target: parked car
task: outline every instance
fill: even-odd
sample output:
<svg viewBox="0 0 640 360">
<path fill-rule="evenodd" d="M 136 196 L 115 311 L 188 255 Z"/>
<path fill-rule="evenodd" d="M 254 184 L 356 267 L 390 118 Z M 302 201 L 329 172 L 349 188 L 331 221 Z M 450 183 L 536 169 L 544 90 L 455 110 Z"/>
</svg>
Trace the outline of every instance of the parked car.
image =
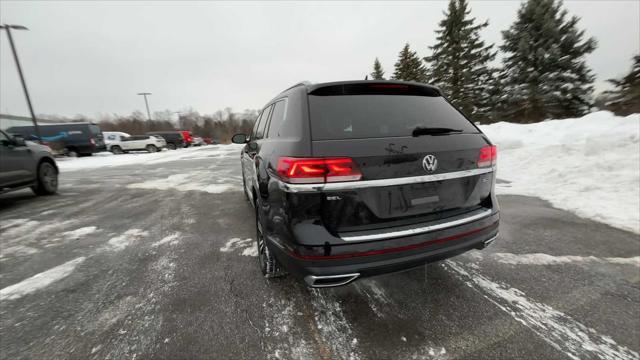
<svg viewBox="0 0 640 360">
<path fill-rule="evenodd" d="M 146 135 L 152 135 L 162 137 L 166 142 L 166 147 L 171 150 L 174 150 L 178 148 L 182 148 L 186 146 L 186 144 L 183 135 L 180 131 L 155 131 L 153 132 L 147 132 Z"/>
<path fill-rule="evenodd" d="M 420 83 L 392 81 L 346 81 L 312 85 L 305 83 L 294 86 L 275 97 L 262 111 L 251 134 L 235 134 L 233 143 L 245 144 L 241 156 L 244 191 L 254 208 L 256 219 L 256 238 L 260 268 L 265 277 L 281 276 L 286 271 L 305 281 L 309 287 L 343 286 L 357 278 L 407 269 L 454 256 L 472 249 L 483 249 L 498 236 L 499 210 L 495 194 L 496 147 L 473 123 L 447 101 L 437 88 Z"/>
<path fill-rule="evenodd" d="M 105 144 L 107 151 L 110 151 L 110 144 L 121 141 L 122 138 L 131 136 L 130 134 L 123 132 L 103 131 L 103 135 Z"/>
<path fill-rule="evenodd" d="M 180 130 L 180 132 L 182 135 L 185 142 L 185 147 L 188 147 L 192 145 L 193 138 L 191 132 L 186 130 Z"/>
<path fill-rule="evenodd" d="M 192 146 L 201 146 L 206 145 L 206 143 L 202 137 L 197 136 L 193 136 L 192 139 Z"/>
<path fill-rule="evenodd" d="M 107 147 L 109 151 L 115 154 L 119 154 L 126 153 L 130 151 L 147 151 L 151 153 L 159 151 L 166 147 L 167 143 L 162 137 L 153 135 L 136 135 L 124 136 L 120 134 L 129 135 L 125 133 L 122 133 L 113 137 L 119 140 L 108 143 Z"/>
<path fill-rule="evenodd" d="M 77 122 L 73 123 L 39 124 L 38 128 L 43 142 L 51 144 L 51 147 L 60 147 L 67 156 L 89 156 L 94 153 L 106 150 L 103 135 L 101 130 L 97 124 L 86 122 Z M 38 137 L 33 126 L 17 126 L 6 129 L 6 133 L 19 135 L 28 140 L 38 140 Z"/>
<path fill-rule="evenodd" d="M 50 149 L 46 146 L 31 142 L 27 142 L 19 135 L 10 135 L 0 130 L 0 193 L 23 188 L 29 187 L 38 195 L 50 195 L 56 193 L 58 185 L 58 168 Z"/>
</svg>

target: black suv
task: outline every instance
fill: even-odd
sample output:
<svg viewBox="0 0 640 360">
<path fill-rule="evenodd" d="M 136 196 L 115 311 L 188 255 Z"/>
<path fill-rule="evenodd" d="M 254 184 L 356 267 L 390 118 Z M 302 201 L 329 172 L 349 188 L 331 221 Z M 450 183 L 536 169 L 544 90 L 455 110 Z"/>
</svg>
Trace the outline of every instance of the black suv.
<svg viewBox="0 0 640 360">
<path fill-rule="evenodd" d="M 498 235 L 499 211 L 495 193 L 496 148 L 476 126 L 444 98 L 438 88 L 419 83 L 388 81 L 350 81 L 318 84 L 302 83 L 287 89 L 272 100 L 262 111 L 250 135 L 236 134 L 232 142 L 246 144 L 241 154 L 245 193 L 255 208 L 260 269 L 267 278 L 282 275 L 287 271 L 314 287 L 341 286 L 361 277 L 398 271 L 454 256 L 472 249 L 482 249 L 492 242 Z"/>
<path fill-rule="evenodd" d="M 155 131 L 153 132 L 147 132 L 146 135 L 161 136 L 166 142 L 166 147 L 171 150 L 174 150 L 188 146 L 181 132 L 177 131 Z"/>
</svg>

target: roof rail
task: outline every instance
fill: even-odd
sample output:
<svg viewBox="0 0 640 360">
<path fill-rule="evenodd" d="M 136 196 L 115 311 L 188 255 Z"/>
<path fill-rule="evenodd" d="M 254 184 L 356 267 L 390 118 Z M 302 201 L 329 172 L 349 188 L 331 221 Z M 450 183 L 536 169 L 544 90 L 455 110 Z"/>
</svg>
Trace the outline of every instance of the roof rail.
<svg viewBox="0 0 640 360">
<path fill-rule="evenodd" d="M 309 86 L 313 84 L 309 81 L 305 81 L 307 80 L 303 81 L 302 81 L 284 90 L 283 92 L 299 86 Z"/>
</svg>

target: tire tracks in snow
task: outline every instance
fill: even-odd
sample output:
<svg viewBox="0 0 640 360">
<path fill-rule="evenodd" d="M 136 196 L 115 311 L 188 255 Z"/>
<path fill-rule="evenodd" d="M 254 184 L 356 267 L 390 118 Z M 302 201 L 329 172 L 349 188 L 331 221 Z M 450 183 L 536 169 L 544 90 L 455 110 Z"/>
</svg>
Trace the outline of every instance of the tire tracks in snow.
<svg viewBox="0 0 640 360">
<path fill-rule="evenodd" d="M 600 334 L 595 330 L 586 326 L 569 316 L 544 304 L 528 298 L 524 292 L 501 283 L 497 283 L 456 261 L 446 260 L 443 266 L 449 271 L 453 273 L 463 282 L 519 322 L 530 329 L 553 347 L 575 360 L 587 358 L 635 360 L 639 358 L 640 354 L 616 343 L 612 338 Z"/>
</svg>

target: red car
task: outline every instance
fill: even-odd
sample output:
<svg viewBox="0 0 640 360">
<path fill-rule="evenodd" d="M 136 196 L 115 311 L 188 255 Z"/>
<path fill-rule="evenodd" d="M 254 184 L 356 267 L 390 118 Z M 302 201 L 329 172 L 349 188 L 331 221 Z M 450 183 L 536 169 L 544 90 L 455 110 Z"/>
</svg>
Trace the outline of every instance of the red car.
<svg viewBox="0 0 640 360">
<path fill-rule="evenodd" d="M 191 132 L 186 130 L 182 130 L 178 131 L 182 134 L 185 144 L 185 147 L 188 147 L 192 145 L 192 141 L 193 141 Z"/>
</svg>

